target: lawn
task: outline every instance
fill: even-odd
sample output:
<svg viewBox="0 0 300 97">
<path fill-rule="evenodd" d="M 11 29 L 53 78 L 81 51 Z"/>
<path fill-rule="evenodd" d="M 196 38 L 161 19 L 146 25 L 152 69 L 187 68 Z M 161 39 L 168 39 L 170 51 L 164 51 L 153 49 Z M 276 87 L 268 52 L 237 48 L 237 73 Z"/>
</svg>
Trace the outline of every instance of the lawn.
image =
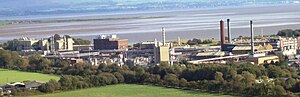
<svg viewBox="0 0 300 97">
<path fill-rule="evenodd" d="M 159 87 L 142 85 L 122 84 L 118 84 L 120 85 L 112 85 L 103 87 L 86 89 L 71 91 L 58 93 L 32 96 L 30 97 L 232 97 L 234 96 L 218 94 L 214 94 L 199 92 L 187 90 L 174 89 L 170 88 Z"/>
<path fill-rule="evenodd" d="M 32 81 L 36 80 L 37 81 L 46 82 L 50 80 L 51 79 L 59 80 L 59 76 L 50 75 L 38 73 L 22 72 L 13 70 L 1 69 L 0 70 L 0 85 L 6 84 L 7 83 L 16 82 L 20 82 L 28 80 Z"/>
</svg>

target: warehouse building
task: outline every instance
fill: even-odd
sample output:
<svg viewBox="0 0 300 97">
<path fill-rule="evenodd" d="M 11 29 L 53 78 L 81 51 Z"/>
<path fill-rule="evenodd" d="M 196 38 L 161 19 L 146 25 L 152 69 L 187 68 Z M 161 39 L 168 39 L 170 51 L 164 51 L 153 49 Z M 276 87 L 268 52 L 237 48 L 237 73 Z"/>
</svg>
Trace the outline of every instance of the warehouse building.
<svg viewBox="0 0 300 97">
<path fill-rule="evenodd" d="M 102 35 L 96 39 L 94 39 L 94 50 L 127 50 L 128 48 L 128 40 L 126 39 L 121 39 L 116 36 L 116 35 Z"/>
</svg>

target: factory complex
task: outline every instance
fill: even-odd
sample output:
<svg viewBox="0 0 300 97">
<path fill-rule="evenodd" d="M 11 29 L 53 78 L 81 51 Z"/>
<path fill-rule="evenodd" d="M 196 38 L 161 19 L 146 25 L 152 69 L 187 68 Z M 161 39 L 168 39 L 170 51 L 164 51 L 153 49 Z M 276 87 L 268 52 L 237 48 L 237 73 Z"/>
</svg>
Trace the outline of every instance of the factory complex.
<svg viewBox="0 0 300 97">
<path fill-rule="evenodd" d="M 233 38 L 231 33 L 230 18 L 226 21 L 220 20 L 220 41 L 218 44 L 206 46 L 200 46 L 196 45 L 192 46 L 181 42 L 180 35 L 175 43 L 166 41 L 166 28 L 163 27 L 161 34 L 162 41 L 158 41 L 154 38 L 153 41 L 148 41 L 137 43 L 133 46 L 129 46 L 128 41 L 131 39 L 122 39 L 115 35 L 102 35 L 95 37 L 90 45 L 75 45 L 73 38 L 67 35 L 61 37 L 53 36 L 39 40 L 32 38 L 28 38 L 26 37 L 15 40 L 12 46 L 14 50 L 18 52 L 22 55 L 26 55 L 38 52 L 47 58 L 53 59 L 68 60 L 73 64 L 81 62 L 85 62 L 95 66 L 102 64 L 117 64 L 121 66 L 131 61 L 135 65 L 140 65 L 144 66 L 151 65 L 158 65 L 163 62 L 167 62 L 171 65 L 179 64 L 182 60 L 186 60 L 189 64 L 215 63 L 224 64 L 228 62 L 249 62 L 253 64 L 257 64 L 274 63 L 279 62 L 279 54 L 286 56 L 294 62 L 299 62 L 297 56 L 298 52 L 300 49 L 300 38 L 294 37 L 264 37 L 262 34 L 261 37 L 254 36 L 255 32 L 254 33 L 255 26 L 253 21 L 249 21 L 249 35 L 252 37 L 244 38 Z"/>
</svg>

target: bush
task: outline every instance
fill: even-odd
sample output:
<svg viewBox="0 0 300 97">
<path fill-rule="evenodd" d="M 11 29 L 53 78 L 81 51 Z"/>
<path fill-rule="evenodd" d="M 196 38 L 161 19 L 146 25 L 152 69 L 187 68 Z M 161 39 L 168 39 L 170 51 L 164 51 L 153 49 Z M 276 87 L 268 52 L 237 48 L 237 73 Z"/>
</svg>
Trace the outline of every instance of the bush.
<svg viewBox="0 0 300 97">
<path fill-rule="evenodd" d="M 299 30 L 285 29 L 286 30 L 282 30 L 277 33 L 278 36 L 291 37 L 299 37 L 300 35 L 300 31 Z"/>
<path fill-rule="evenodd" d="M 40 91 L 42 92 L 49 93 L 53 93 L 55 91 L 60 89 L 60 83 L 59 83 L 55 80 L 51 79 L 50 81 L 45 84 L 41 85 L 39 88 Z"/>
<path fill-rule="evenodd" d="M 204 44 L 210 44 L 214 42 L 210 39 L 203 40 L 199 39 L 191 39 L 193 40 L 188 40 L 187 44 L 189 45 L 193 45 Z"/>
</svg>

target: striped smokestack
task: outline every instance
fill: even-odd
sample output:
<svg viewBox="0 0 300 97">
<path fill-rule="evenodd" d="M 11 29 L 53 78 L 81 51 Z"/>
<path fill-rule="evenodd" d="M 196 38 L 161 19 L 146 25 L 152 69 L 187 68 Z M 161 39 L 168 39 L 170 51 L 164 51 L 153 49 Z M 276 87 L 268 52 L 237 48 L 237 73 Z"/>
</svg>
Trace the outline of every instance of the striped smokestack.
<svg viewBox="0 0 300 97">
<path fill-rule="evenodd" d="M 225 49 L 225 42 L 226 44 L 225 35 L 224 22 L 222 19 L 220 22 L 220 34 L 221 44 L 220 42 L 222 51 Z"/>
</svg>

